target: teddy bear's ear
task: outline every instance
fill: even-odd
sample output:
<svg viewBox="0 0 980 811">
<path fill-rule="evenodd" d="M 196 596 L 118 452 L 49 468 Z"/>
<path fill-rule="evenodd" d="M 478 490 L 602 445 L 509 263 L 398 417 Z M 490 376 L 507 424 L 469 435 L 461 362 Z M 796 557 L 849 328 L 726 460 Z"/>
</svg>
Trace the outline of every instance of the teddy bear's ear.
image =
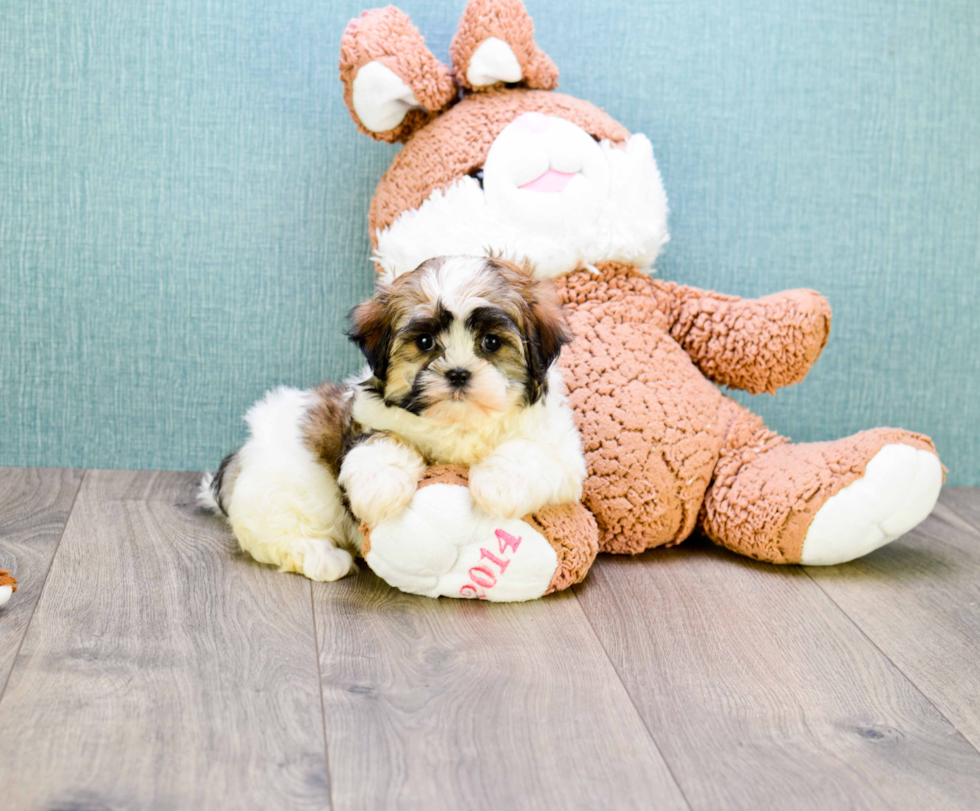
<svg viewBox="0 0 980 811">
<path fill-rule="evenodd" d="M 465 9 L 450 47 L 450 52 L 457 81 L 466 89 L 483 90 L 505 83 L 524 82 L 528 87 L 549 90 L 557 86 L 558 70 L 554 63 L 535 43 L 533 22 L 520 0 L 471 0 Z"/>
<path fill-rule="evenodd" d="M 457 88 L 451 73 L 427 48 L 421 35 L 405 13 L 393 6 L 367 11 L 349 22 L 341 41 L 340 77 L 344 87 L 344 100 L 360 130 L 374 139 L 390 142 L 402 141 L 445 109 L 457 96 Z"/>
</svg>

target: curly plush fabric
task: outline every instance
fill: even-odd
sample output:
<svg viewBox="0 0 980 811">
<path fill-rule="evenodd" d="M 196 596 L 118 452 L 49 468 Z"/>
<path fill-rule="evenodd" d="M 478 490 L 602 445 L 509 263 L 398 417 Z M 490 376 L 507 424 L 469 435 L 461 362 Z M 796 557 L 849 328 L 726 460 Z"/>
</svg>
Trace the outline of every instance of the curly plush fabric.
<svg viewBox="0 0 980 811">
<path fill-rule="evenodd" d="M 629 265 L 605 265 L 595 274 L 583 269 L 556 280 L 575 338 L 559 358 L 581 434 L 589 472 L 584 488 L 583 502 L 598 520 L 601 551 L 635 554 L 651 547 L 677 543 L 689 536 L 695 526 L 701 501 L 710 481 L 724 432 L 717 417 L 724 397 L 697 369 L 689 356 L 669 334 L 670 298 L 666 287 L 656 287 Z"/>
<path fill-rule="evenodd" d="M 558 83 L 558 70 L 556 65 L 534 42 L 534 23 L 519 0 L 475 0 L 467 5 L 460 21 L 457 32 L 450 45 L 450 55 L 457 80 L 462 87 L 476 91 L 502 86 L 503 82 L 481 87 L 474 87 L 466 77 L 472 55 L 487 38 L 496 38 L 508 44 L 516 57 L 520 66 L 524 83 L 529 87 L 545 90 L 553 89 Z"/>
<path fill-rule="evenodd" d="M 771 391 L 802 379 L 825 345 L 830 325 L 830 308 L 819 294 L 799 289 L 751 301 L 660 281 L 628 265 L 608 263 L 594 271 L 580 270 L 556 280 L 575 338 L 561 359 L 590 469 L 582 501 L 598 519 L 601 551 L 634 554 L 651 547 L 678 544 L 700 523 L 710 539 L 746 556 L 775 563 L 799 562 L 807 527 L 826 500 L 862 475 L 869 460 L 886 444 L 899 443 L 936 452 L 927 437 L 896 429 L 877 429 L 835 442 L 795 445 L 764 426 L 760 418 L 720 393 L 706 378 L 753 391 Z"/>
<path fill-rule="evenodd" d="M 458 104 L 413 135 L 397 155 L 379 183 L 370 207 L 369 224 L 372 245 L 376 250 L 378 243 L 378 230 L 389 227 L 404 211 L 419 207 L 434 191 L 445 189 L 460 178 L 481 167 L 494 140 L 517 115 L 526 112 L 538 112 L 563 118 L 577 125 L 594 137 L 619 142 L 629 137 L 629 131 L 601 110 L 586 102 L 557 93 L 519 88 L 507 90 L 496 90 L 470 96 L 464 104 Z"/>
<path fill-rule="evenodd" d="M 704 375 L 716 383 L 752 393 L 773 393 L 779 388 L 800 382 L 821 353 L 829 337 L 831 318 L 830 306 L 824 297 L 811 290 L 795 290 L 777 293 L 754 300 L 746 300 L 650 279 L 651 286 L 663 289 L 669 297 L 670 335 L 684 348 Z"/>
<path fill-rule="evenodd" d="M 670 336 L 684 349 L 705 376 L 716 383 L 758 394 L 764 392 L 773 393 L 779 388 L 801 381 L 822 351 L 829 337 L 831 314 L 829 302 L 813 290 L 790 290 L 751 300 L 662 281 L 628 265 L 604 263 L 597 274 L 579 272 L 561 280 L 566 303 L 595 301 L 597 295 L 604 300 L 622 301 L 625 296 L 653 297 L 656 306 L 667 316 Z"/>
<path fill-rule="evenodd" d="M 584 579 L 598 552 L 598 528 L 595 518 L 582 504 L 569 504 L 549 507 L 523 519 L 547 538 L 558 556 L 558 569 L 544 594 L 548 594 L 568 588 Z"/>
<path fill-rule="evenodd" d="M 393 6 L 363 12 L 358 18 L 350 21 L 341 40 L 340 76 L 344 89 L 344 100 L 353 119 L 361 132 L 375 139 L 391 143 L 403 141 L 445 109 L 456 98 L 456 86 L 449 69 L 433 56 L 425 46 L 423 37 L 404 12 Z M 366 128 L 356 113 L 353 96 L 354 80 L 362 67 L 371 61 L 377 61 L 392 71 L 411 88 L 415 98 L 425 109 L 411 109 L 398 126 L 386 132 L 376 132 Z"/>
<path fill-rule="evenodd" d="M 420 488 L 435 484 L 448 484 L 453 485 L 468 486 L 468 477 L 469 469 L 461 465 L 438 465 L 427 468 L 419 485 Z"/>
</svg>

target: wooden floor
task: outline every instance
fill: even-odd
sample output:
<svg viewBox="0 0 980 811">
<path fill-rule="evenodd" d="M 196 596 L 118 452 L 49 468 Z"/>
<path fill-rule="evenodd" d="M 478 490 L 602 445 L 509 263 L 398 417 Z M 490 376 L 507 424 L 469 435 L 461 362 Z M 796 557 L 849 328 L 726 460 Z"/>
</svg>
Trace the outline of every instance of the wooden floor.
<svg viewBox="0 0 980 811">
<path fill-rule="evenodd" d="M 368 571 L 330 585 L 263 568 L 238 552 L 226 528 L 194 506 L 195 474 L 0 469 L 0 564 L 21 579 L 21 589 L 0 613 L 0 808 L 21 811 L 256 809 L 798 809 L 980 809 L 980 490 L 945 489 L 935 513 L 911 535 L 859 562 L 831 569 L 774 568 L 739 559 L 700 540 L 633 558 L 604 557 L 574 592 L 514 606 L 418 598 L 391 590 Z"/>
</svg>

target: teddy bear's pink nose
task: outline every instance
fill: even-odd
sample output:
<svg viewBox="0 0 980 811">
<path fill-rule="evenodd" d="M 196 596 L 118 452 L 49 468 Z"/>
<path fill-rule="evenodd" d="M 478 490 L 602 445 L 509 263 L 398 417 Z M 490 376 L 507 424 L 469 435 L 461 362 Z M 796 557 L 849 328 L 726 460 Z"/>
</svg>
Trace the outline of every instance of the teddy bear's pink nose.
<svg viewBox="0 0 980 811">
<path fill-rule="evenodd" d="M 543 114 L 538 112 L 527 112 L 517 117 L 512 123 L 515 126 L 531 133 L 540 133 L 547 129 L 549 124 L 547 117 Z"/>
</svg>

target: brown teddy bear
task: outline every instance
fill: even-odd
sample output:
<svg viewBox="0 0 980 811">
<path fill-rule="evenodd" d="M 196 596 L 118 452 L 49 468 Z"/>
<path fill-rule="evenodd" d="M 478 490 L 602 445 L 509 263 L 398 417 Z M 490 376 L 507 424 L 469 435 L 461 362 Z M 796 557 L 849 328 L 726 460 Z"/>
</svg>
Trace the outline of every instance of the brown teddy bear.
<svg viewBox="0 0 980 811">
<path fill-rule="evenodd" d="M 560 359 L 590 470 L 581 503 L 503 522 L 473 505 L 462 469 L 432 471 L 402 514 L 366 530 L 364 559 L 388 583 L 415 593 L 506 600 L 533 599 L 582 580 L 597 550 L 627 554 L 680 543 L 699 528 L 715 542 L 743 555 L 773 563 L 836 564 L 864 555 L 908 531 L 932 512 L 944 474 L 930 439 L 901 429 L 878 428 L 831 442 L 793 444 L 713 385 L 767 393 L 802 380 L 827 343 L 831 313 L 825 298 L 810 290 L 795 290 L 749 300 L 658 280 L 649 270 L 668 238 L 666 197 L 650 143 L 590 103 L 554 92 L 558 69 L 534 42 L 532 22 L 519 0 L 471 0 L 451 45 L 452 69 L 435 59 L 406 15 L 393 7 L 366 12 L 350 23 L 342 39 L 340 68 L 345 100 L 359 129 L 374 139 L 404 144 L 378 185 L 370 210 L 370 235 L 382 284 L 436 255 L 496 253 L 529 262 L 558 285 L 575 337 Z"/>
</svg>

